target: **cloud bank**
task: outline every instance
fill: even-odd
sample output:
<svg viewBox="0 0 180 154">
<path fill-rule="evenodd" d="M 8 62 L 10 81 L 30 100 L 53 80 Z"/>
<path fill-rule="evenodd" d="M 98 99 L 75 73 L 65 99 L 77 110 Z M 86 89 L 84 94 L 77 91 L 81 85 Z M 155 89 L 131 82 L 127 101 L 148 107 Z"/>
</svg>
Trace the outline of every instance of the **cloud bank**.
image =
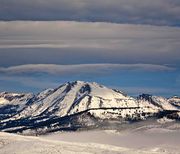
<svg viewBox="0 0 180 154">
<path fill-rule="evenodd" d="M 83 21 L 98 22 L 96 21 L 123 23 L 143 24 L 160 25 L 165 25 L 180 26 L 180 0 L 110 0 L 112 1 L 106 0 L 46 0 L 33 0 L 29 1 L 19 0 L 0 0 L 0 20 L 66 20 Z"/>
<path fill-rule="evenodd" d="M 12 21 L 10 22 L 0 22 L 0 66 L 10 66 L 14 65 L 46 63 L 57 64 L 71 64 L 94 63 L 126 63 L 124 64 L 133 63 L 146 63 L 164 65 L 165 64 L 180 66 L 180 51 L 179 53 L 180 45 L 179 43 L 180 39 L 180 28 L 174 27 L 165 27 L 123 24 L 101 23 L 76 22 L 54 21 L 50 22 L 30 21 L 25 22 L 23 21 Z"/>
</svg>

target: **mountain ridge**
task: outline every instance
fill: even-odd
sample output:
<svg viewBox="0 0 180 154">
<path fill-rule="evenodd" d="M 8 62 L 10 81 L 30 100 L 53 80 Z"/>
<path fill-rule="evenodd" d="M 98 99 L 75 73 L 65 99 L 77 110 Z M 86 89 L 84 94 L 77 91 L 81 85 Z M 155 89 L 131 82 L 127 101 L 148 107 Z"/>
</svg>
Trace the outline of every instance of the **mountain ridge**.
<svg viewBox="0 0 180 154">
<path fill-rule="evenodd" d="M 98 127 L 112 121 L 115 121 L 119 123 L 124 122 L 132 121 L 145 120 L 151 117 L 157 117 L 155 118 L 166 116 L 169 118 L 176 120 L 179 120 L 180 114 L 180 97 L 175 97 L 169 98 L 169 99 L 157 96 L 153 96 L 148 94 L 143 94 L 136 98 L 134 98 L 118 90 L 111 89 L 93 82 L 76 81 L 72 82 L 68 82 L 59 86 L 58 88 L 52 89 L 47 89 L 37 94 L 25 93 L 20 94 L 14 93 L 8 93 L 6 92 L 0 93 L 0 131 L 19 132 L 23 133 L 28 130 L 34 130 L 36 129 L 45 130 L 44 132 L 52 131 L 63 128 L 72 129 L 84 127 Z"/>
</svg>

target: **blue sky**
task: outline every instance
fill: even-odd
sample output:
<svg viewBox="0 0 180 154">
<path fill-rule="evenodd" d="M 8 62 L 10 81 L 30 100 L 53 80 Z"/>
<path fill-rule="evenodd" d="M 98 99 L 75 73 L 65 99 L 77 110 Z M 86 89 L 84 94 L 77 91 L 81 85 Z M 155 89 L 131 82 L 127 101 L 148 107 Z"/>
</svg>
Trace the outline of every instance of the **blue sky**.
<svg viewBox="0 0 180 154">
<path fill-rule="evenodd" d="M 54 88 L 65 82 L 76 80 L 94 81 L 105 85 L 112 88 L 116 88 L 125 92 L 131 95 L 137 95 L 143 93 L 150 93 L 156 95 L 162 95 L 167 97 L 180 94 L 180 4 L 179 0 L 114 0 L 110 1 L 106 0 L 101 0 L 97 1 L 91 0 L 79 0 L 75 1 L 67 0 L 34 0 L 30 1 L 18 0 L 0 0 L 0 91 L 27 92 L 32 92 L 36 93 L 46 88 L 50 87 Z"/>
</svg>

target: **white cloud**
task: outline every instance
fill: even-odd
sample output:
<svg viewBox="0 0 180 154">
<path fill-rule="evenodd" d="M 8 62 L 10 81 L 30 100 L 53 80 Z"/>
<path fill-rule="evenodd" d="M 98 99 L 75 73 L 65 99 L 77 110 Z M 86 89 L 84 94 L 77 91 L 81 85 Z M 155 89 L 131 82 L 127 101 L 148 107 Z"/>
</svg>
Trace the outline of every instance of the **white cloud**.
<svg viewBox="0 0 180 154">
<path fill-rule="evenodd" d="M 0 29 L 1 39 L 14 40 L 14 39 L 19 40 L 45 40 L 45 41 L 50 40 L 71 40 L 75 39 L 79 40 L 86 39 L 101 39 L 105 38 L 112 39 L 130 39 L 137 38 L 156 39 L 160 39 L 176 38 L 180 38 L 179 34 L 180 32 L 180 28 L 174 27 L 158 26 L 142 25 L 126 24 L 104 23 L 97 22 L 93 23 L 89 22 L 85 22 L 63 21 L 12 21 L 8 22 L 0 21 Z"/>
<path fill-rule="evenodd" d="M 126 70 L 135 71 L 170 71 L 174 70 L 174 68 L 166 66 L 161 65 L 145 64 L 89 64 L 69 65 L 64 65 L 46 64 L 26 64 L 28 65 L 23 65 L 15 66 L 4 68 L 0 68 L 0 72 L 2 73 L 11 74 L 33 73 L 41 73 L 58 74 L 65 75 L 72 74 L 72 76 L 75 72 L 77 74 L 81 73 L 86 74 L 90 74 L 94 73 L 97 74 L 106 73 L 110 73 L 114 71 Z"/>
</svg>

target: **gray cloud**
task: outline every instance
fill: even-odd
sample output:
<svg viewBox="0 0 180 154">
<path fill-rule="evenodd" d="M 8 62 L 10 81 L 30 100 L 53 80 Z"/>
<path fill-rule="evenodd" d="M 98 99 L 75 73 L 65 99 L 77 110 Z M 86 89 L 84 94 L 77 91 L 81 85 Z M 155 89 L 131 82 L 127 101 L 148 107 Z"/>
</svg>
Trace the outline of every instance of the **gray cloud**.
<svg viewBox="0 0 180 154">
<path fill-rule="evenodd" d="M 13 21 L 9 22 L 0 22 L 0 66 L 6 66 L 39 63 L 69 64 L 92 63 L 147 63 L 165 65 L 163 64 L 180 65 L 180 54 L 179 50 L 180 46 L 180 28 L 174 27 L 166 27 L 123 24 L 101 23 L 75 22 L 54 21 L 52 22 L 26 21 L 27 22 L 19 21 Z"/>
<path fill-rule="evenodd" d="M 88 21 L 102 21 L 106 22 L 129 23 L 141 24 L 164 25 L 175 25 L 180 26 L 180 16 L 179 18 L 180 10 L 180 0 L 114 0 L 108 1 L 110 0 L 73 0 L 75 1 L 69 0 L 33 0 L 29 1 L 19 0 L 0 0 L 0 20 L 65 20 Z"/>
<path fill-rule="evenodd" d="M 15 66 L 4 68 L 0 68 L 0 73 L 10 74 L 14 74 L 33 73 L 41 73 L 56 74 L 65 75 L 80 74 L 92 74 L 111 73 L 114 71 L 126 70 L 135 71 L 171 71 L 175 70 L 174 68 L 166 66 L 161 65 L 145 64 L 89 64 L 69 65 L 64 65 L 46 64 L 30 64 L 26 65 Z"/>
</svg>

